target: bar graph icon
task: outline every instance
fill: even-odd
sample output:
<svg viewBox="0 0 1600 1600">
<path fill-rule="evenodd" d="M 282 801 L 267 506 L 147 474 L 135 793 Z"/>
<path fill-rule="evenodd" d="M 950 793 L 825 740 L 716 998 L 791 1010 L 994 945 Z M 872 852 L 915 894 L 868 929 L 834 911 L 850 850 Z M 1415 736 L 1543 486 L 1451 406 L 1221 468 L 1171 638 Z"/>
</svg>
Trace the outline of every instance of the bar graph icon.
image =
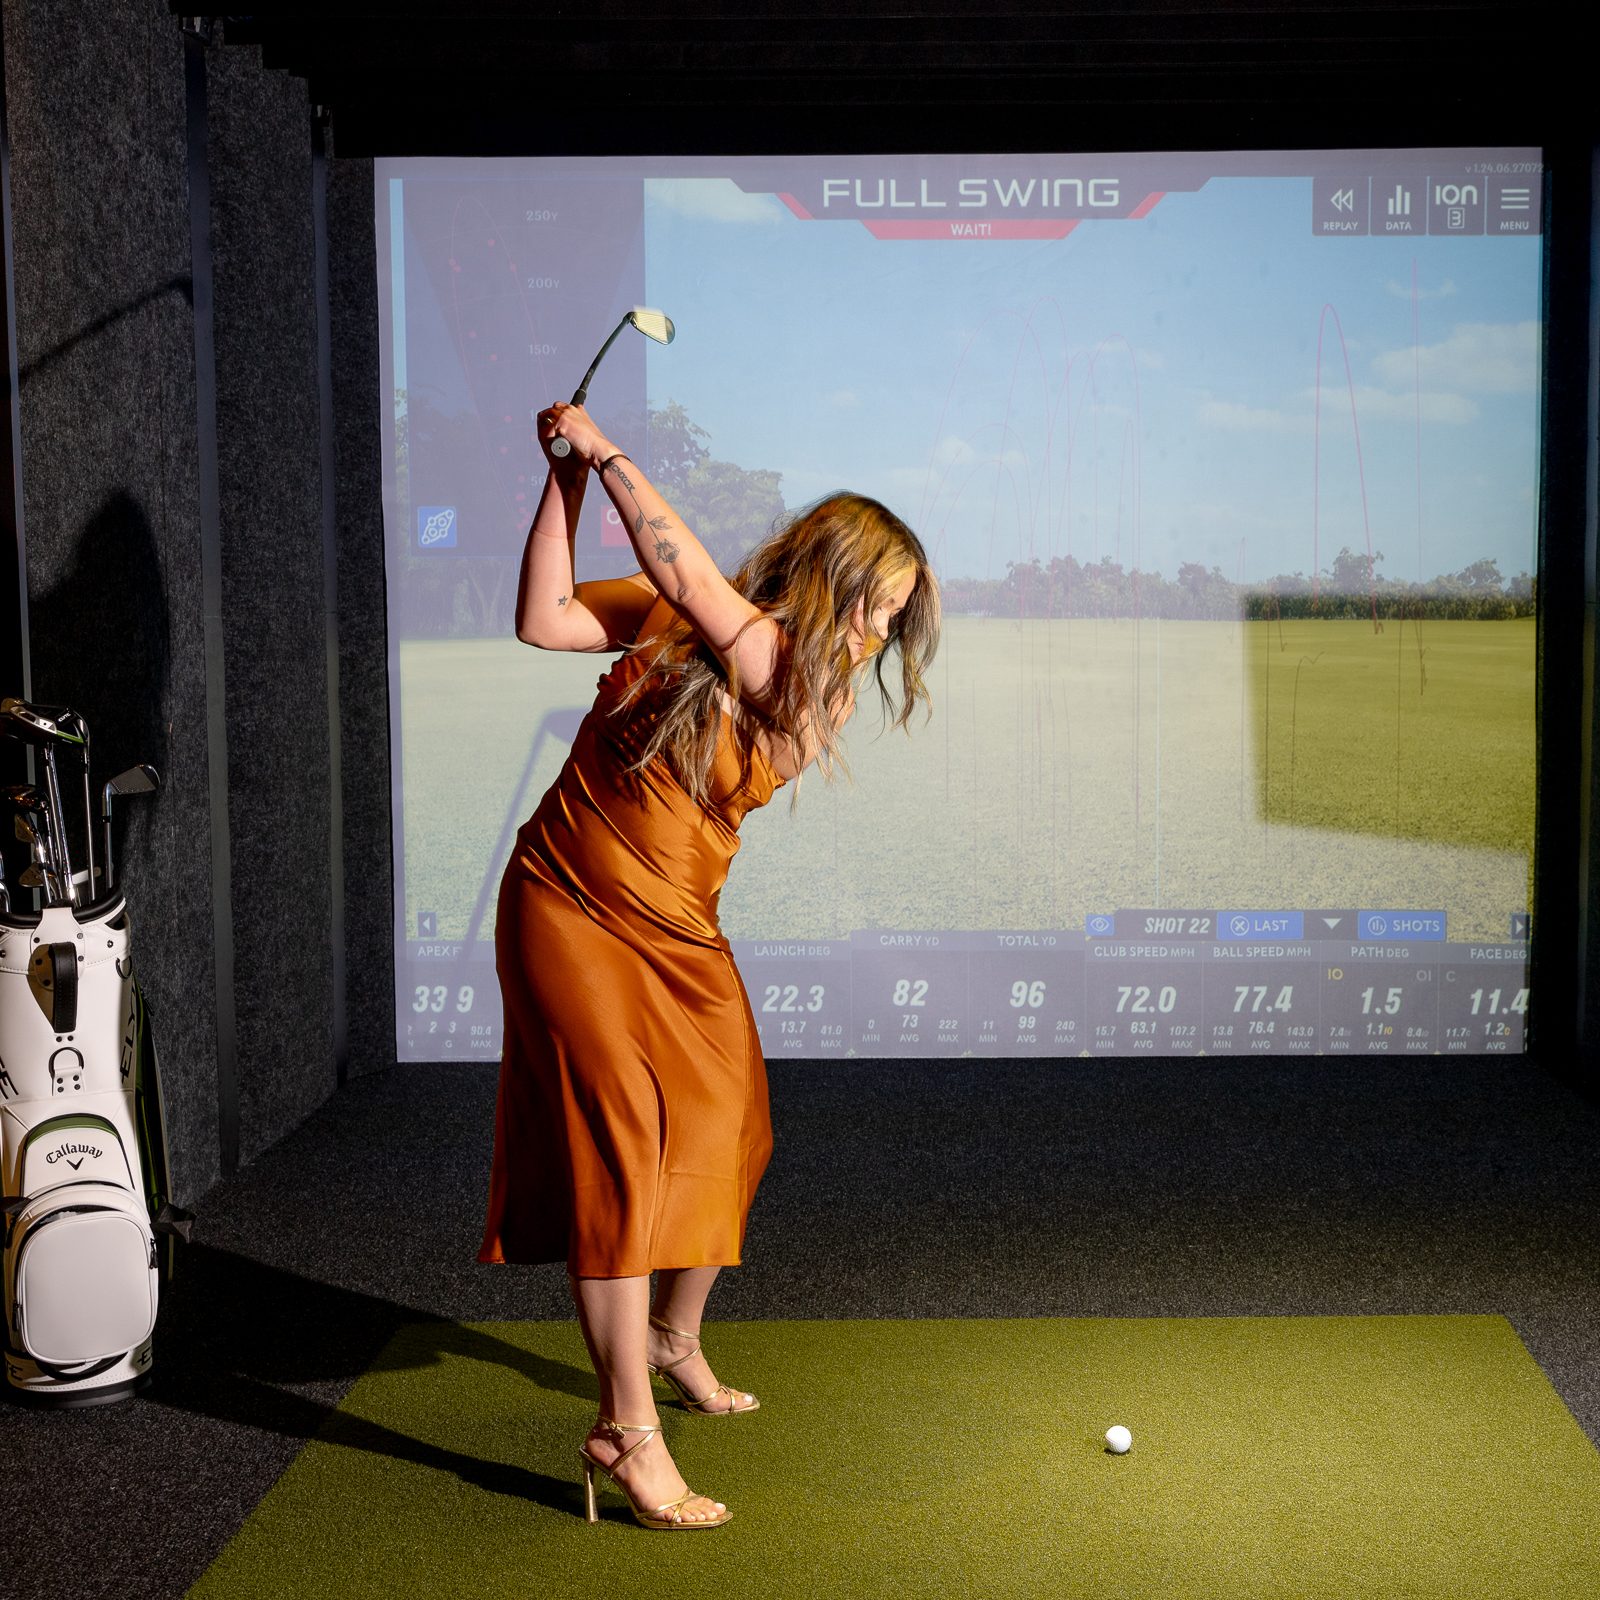
<svg viewBox="0 0 1600 1600">
<path fill-rule="evenodd" d="M 1397 184 L 1392 192 L 1386 199 L 1386 215 L 1392 218 L 1410 218 L 1412 211 L 1412 192 L 1402 184 Z"/>
</svg>

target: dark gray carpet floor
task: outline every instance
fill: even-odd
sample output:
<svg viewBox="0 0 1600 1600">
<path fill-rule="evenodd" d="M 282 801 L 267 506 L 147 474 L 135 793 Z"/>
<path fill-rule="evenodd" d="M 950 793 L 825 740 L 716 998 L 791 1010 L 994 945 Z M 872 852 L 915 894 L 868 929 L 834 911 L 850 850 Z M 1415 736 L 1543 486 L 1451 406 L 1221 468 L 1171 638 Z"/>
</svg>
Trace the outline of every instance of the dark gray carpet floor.
<svg viewBox="0 0 1600 1600">
<path fill-rule="evenodd" d="M 771 1068 L 777 1150 L 751 1220 L 744 1265 L 720 1279 L 707 1318 L 1502 1313 L 1510 1319 L 1592 1441 L 1600 1428 L 1600 1110 L 1522 1061 L 1310 1061 L 1282 1062 L 856 1062 Z M 216 1554 L 400 1322 L 431 1318 L 466 1321 L 570 1316 L 561 1266 L 483 1268 L 475 1262 L 493 1119 L 492 1067 L 403 1067 L 347 1086 L 298 1132 L 208 1196 L 162 1311 L 151 1392 L 123 1405 L 61 1414 L 0 1407 L 6 1518 L 0 1534 L 0 1592 L 42 1600 L 179 1596 Z M 388 1435 L 371 1447 L 408 1455 L 413 1442 Z"/>
</svg>

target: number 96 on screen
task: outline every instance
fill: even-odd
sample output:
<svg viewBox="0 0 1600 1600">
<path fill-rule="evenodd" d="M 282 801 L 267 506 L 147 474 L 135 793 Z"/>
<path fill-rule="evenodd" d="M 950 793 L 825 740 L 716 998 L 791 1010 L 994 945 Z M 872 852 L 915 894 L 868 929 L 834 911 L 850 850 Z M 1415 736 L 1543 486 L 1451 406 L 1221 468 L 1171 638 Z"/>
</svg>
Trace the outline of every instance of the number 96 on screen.
<svg viewBox="0 0 1600 1600">
<path fill-rule="evenodd" d="M 968 1048 L 972 1054 L 994 1056 L 1076 1056 L 1083 1047 L 1082 1010 L 1083 955 L 1074 951 L 1022 952 L 1005 949 L 974 949 L 970 959 Z"/>
</svg>

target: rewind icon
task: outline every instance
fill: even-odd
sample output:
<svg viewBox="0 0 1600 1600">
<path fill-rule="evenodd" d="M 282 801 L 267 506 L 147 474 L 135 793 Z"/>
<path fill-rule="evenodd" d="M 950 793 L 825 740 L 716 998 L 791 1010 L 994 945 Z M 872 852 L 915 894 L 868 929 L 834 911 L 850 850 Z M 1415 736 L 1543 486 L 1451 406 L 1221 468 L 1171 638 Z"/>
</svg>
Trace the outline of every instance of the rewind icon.
<svg viewBox="0 0 1600 1600">
<path fill-rule="evenodd" d="M 1353 178 L 1315 177 L 1313 181 L 1313 233 L 1320 236 L 1349 236 L 1366 235 L 1369 231 L 1369 209 L 1370 181 L 1367 177 Z"/>
</svg>

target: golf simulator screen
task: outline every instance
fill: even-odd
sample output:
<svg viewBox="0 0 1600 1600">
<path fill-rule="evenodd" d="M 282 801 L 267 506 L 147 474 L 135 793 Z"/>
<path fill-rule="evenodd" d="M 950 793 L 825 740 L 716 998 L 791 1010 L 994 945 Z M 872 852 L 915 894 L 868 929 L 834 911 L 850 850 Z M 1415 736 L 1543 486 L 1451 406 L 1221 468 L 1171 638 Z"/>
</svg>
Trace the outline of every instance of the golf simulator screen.
<svg viewBox="0 0 1600 1600">
<path fill-rule="evenodd" d="M 611 657 L 532 650 L 512 632 L 520 553 L 545 478 L 533 414 L 572 393 L 605 338 L 632 306 L 659 307 L 677 324 L 670 347 L 623 330 L 590 384 L 588 407 L 730 573 L 783 515 L 839 488 L 877 496 L 918 531 L 942 584 L 945 628 L 930 678 L 933 720 L 886 734 L 870 687 L 844 737 L 854 781 L 808 772 L 747 819 L 719 909 L 770 1057 L 1485 1053 L 1523 1050 L 1533 841 L 1543 175 L 1537 149 L 1447 149 L 1336 152 L 378 161 L 375 190 L 381 311 L 400 1060 L 495 1059 L 502 1027 L 493 960 L 494 895 L 517 828 L 556 776 Z M 638 570 L 627 533 L 592 480 L 576 543 L 579 582 Z"/>
</svg>

